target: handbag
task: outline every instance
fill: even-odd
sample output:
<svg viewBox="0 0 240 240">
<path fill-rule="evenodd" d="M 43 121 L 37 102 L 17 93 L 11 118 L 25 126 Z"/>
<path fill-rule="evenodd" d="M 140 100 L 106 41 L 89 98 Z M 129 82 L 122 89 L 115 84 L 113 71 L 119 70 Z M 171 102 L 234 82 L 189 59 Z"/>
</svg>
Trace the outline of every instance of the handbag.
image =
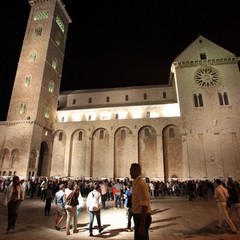
<svg viewBox="0 0 240 240">
<path fill-rule="evenodd" d="M 72 192 L 68 195 L 66 204 L 72 206 L 77 206 L 79 203 L 78 198 L 75 193 L 76 192 Z"/>
</svg>

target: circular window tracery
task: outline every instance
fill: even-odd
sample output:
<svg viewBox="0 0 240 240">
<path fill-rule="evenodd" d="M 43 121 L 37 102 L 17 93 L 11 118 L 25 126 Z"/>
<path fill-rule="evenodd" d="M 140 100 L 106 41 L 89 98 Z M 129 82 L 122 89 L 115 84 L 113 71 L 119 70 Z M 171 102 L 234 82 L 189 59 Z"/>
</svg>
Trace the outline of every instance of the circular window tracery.
<svg viewBox="0 0 240 240">
<path fill-rule="evenodd" d="M 220 79 L 220 75 L 218 71 L 214 68 L 209 66 L 205 67 L 202 67 L 198 69 L 195 73 L 194 77 L 197 84 L 204 87 L 210 87 L 215 85 L 218 84 Z"/>
</svg>

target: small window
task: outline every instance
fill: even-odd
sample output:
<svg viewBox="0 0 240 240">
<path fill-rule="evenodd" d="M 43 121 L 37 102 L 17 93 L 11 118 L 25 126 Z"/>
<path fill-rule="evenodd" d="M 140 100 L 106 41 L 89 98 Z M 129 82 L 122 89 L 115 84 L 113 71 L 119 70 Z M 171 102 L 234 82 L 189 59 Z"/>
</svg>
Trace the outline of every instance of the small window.
<svg viewBox="0 0 240 240">
<path fill-rule="evenodd" d="M 34 33 L 35 37 L 40 37 L 42 33 L 42 27 L 37 27 L 36 29 L 35 27 Z"/>
<path fill-rule="evenodd" d="M 46 110 L 45 108 L 44 117 L 47 119 L 49 119 L 50 115 L 50 109 L 48 107 Z"/>
<path fill-rule="evenodd" d="M 126 136 L 126 132 L 127 131 L 123 130 L 121 132 L 121 140 L 125 140 Z"/>
<path fill-rule="evenodd" d="M 34 63 L 36 61 L 36 57 L 37 57 L 36 51 L 34 51 L 30 53 L 29 57 L 29 61 L 30 63 Z"/>
<path fill-rule="evenodd" d="M 58 138 L 59 141 L 62 141 L 63 139 L 63 134 L 64 133 L 60 132 Z"/>
<path fill-rule="evenodd" d="M 76 103 L 76 99 L 73 99 L 73 100 L 72 104 L 75 105 Z"/>
<path fill-rule="evenodd" d="M 147 112 L 147 118 L 150 118 L 150 112 Z"/>
<path fill-rule="evenodd" d="M 81 130 L 78 135 L 78 141 L 82 141 L 83 137 L 83 132 Z"/>
<path fill-rule="evenodd" d="M 62 117 L 61 120 L 63 123 L 65 119 L 65 117 Z"/>
<path fill-rule="evenodd" d="M 56 70 L 57 66 L 57 60 L 55 58 L 52 60 L 52 64 L 51 65 L 54 70 Z"/>
<path fill-rule="evenodd" d="M 54 82 L 51 80 L 49 83 L 48 88 L 48 90 L 51 94 L 54 90 Z"/>
<path fill-rule="evenodd" d="M 104 139 L 104 130 L 100 130 L 100 139 Z"/>
<path fill-rule="evenodd" d="M 119 114 L 115 114 L 115 119 L 119 119 Z"/>
<path fill-rule="evenodd" d="M 58 46 L 62 45 L 61 44 L 62 38 L 59 32 L 55 35 L 55 42 L 57 45 Z"/>
<path fill-rule="evenodd" d="M 25 78 L 24 85 L 26 87 L 30 86 L 32 76 L 31 75 L 27 75 Z"/>
<path fill-rule="evenodd" d="M 144 100 L 147 100 L 147 95 L 148 94 L 144 93 Z"/>
<path fill-rule="evenodd" d="M 89 121 L 91 121 L 91 115 L 89 115 L 88 118 Z"/>
<path fill-rule="evenodd" d="M 92 103 L 92 98 L 91 97 L 88 99 L 88 103 Z"/>
<path fill-rule="evenodd" d="M 26 104 L 25 103 L 21 103 L 20 106 L 20 112 L 19 110 L 20 114 L 25 114 L 26 112 Z"/>
<path fill-rule="evenodd" d="M 207 58 L 206 53 L 200 53 L 200 59 L 202 60 L 206 60 Z"/>
<path fill-rule="evenodd" d="M 108 95 L 106 98 L 106 102 L 109 102 L 110 101 L 110 97 Z"/>
<path fill-rule="evenodd" d="M 125 95 L 125 101 L 128 101 L 129 99 L 128 95 Z"/>
<path fill-rule="evenodd" d="M 163 99 L 166 99 L 166 92 L 163 92 Z"/>
</svg>

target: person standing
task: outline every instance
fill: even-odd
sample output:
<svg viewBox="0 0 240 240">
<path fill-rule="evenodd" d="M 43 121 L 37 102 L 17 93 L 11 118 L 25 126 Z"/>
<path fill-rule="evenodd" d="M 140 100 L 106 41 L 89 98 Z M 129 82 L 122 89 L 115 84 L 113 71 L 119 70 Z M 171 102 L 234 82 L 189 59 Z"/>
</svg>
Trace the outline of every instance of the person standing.
<svg viewBox="0 0 240 240">
<path fill-rule="evenodd" d="M 94 216 L 96 216 L 99 232 L 100 234 L 103 230 L 103 229 L 101 225 L 101 197 L 100 188 L 99 184 L 95 183 L 93 187 L 93 190 L 88 194 L 87 199 L 87 210 L 89 213 L 89 236 L 94 236 L 93 233 L 93 226 Z"/>
<path fill-rule="evenodd" d="M 230 204 L 230 208 L 228 210 L 229 217 L 231 218 L 232 213 L 235 212 L 238 218 L 238 219 L 240 223 L 240 197 L 239 199 L 240 191 L 239 184 L 236 180 L 234 183 L 233 181 L 229 181 L 227 186 L 229 195 Z"/>
<path fill-rule="evenodd" d="M 132 187 L 132 211 L 134 223 L 134 239 L 137 240 L 149 240 L 149 233 L 148 233 L 152 220 L 150 213 L 151 212 L 150 199 L 148 187 L 147 185 L 142 178 L 141 173 L 141 166 L 137 163 L 132 163 L 130 169 L 130 174 L 132 179 L 134 179 Z"/>
<path fill-rule="evenodd" d="M 128 186 L 127 184 L 126 189 L 124 195 L 124 206 L 126 209 L 126 215 L 128 220 L 127 225 L 127 230 L 130 231 L 131 231 L 131 221 L 133 216 L 132 213 L 132 200 L 131 202 L 132 196 L 132 191 L 131 187 L 132 188 L 130 183 L 128 183 Z"/>
<path fill-rule="evenodd" d="M 108 187 L 106 183 L 104 182 L 106 181 L 100 181 L 99 183 L 101 191 L 102 204 L 102 208 L 105 209 L 106 209 L 106 203 L 107 199 Z"/>
<path fill-rule="evenodd" d="M 45 216 L 48 216 L 50 213 L 51 209 L 51 205 L 53 198 L 52 190 L 52 186 L 49 182 L 48 185 L 47 189 L 45 193 L 45 200 L 46 198 L 44 212 L 45 212 Z"/>
<path fill-rule="evenodd" d="M 59 226 L 63 219 L 66 213 L 65 208 L 65 203 L 64 199 L 65 191 L 65 186 L 64 184 L 60 184 L 59 186 L 59 190 L 56 192 L 55 197 L 55 203 L 57 207 L 57 216 L 55 220 L 55 228 L 56 230 L 60 230 L 60 228 Z"/>
<path fill-rule="evenodd" d="M 67 213 L 66 228 L 66 235 L 70 235 L 70 223 L 73 219 L 74 224 L 73 227 L 73 233 L 77 233 L 78 232 L 77 227 L 77 209 L 79 193 L 79 189 L 77 185 L 73 183 L 75 182 L 71 180 L 69 180 L 68 183 L 68 188 L 65 189 L 65 197 L 64 195 L 65 201 L 65 208 Z M 71 199 L 75 199 L 76 201 L 72 202 L 74 201 L 71 202 Z"/>
<path fill-rule="evenodd" d="M 117 179 L 117 180 L 113 187 L 115 192 L 115 207 L 118 208 L 122 208 L 122 191 L 123 189 L 122 184 L 121 184 L 119 179 Z"/>
<path fill-rule="evenodd" d="M 20 180 L 18 176 L 14 176 L 12 180 L 12 183 L 8 186 L 6 194 L 4 201 L 4 207 L 5 205 L 8 209 L 8 224 L 7 228 L 6 233 L 7 234 L 11 232 L 14 232 L 17 218 L 18 214 L 18 211 L 20 204 L 24 199 L 24 191 L 20 183 Z"/>
<path fill-rule="evenodd" d="M 224 220 L 226 221 L 231 229 L 230 233 L 235 234 L 237 234 L 237 230 L 234 224 L 230 218 L 227 211 L 227 199 L 229 195 L 228 194 L 228 190 L 224 187 L 222 186 L 222 182 L 220 179 L 216 179 L 215 182 L 214 198 L 216 200 L 219 212 L 219 222 L 217 226 L 219 228 L 221 228 Z"/>
</svg>

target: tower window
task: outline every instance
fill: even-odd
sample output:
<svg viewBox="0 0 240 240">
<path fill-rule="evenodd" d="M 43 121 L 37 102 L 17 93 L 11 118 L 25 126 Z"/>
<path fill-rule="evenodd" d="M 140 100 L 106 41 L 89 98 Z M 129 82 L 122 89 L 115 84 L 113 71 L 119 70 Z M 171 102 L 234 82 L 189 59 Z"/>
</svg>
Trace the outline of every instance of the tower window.
<svg viewBox="0 0 240 240">
<path fill-rule="evenodd" d="M 73 99 L 73 105 L 77 104 L 76 103 L 76 99 Z"/>
<path fill-rule="evenodd" d="M 128 101 L 129 99 L 128 95 L 125 95 L 125 101 Z"/>
<path fill-rule="evenodd" d="M 91 97 L 88 99 L 88 103 L 92 103 L 92 98 Z"/>
<path fill-rule="evenodd" d="M 115 114 L 115 119 L 119 119 L 119 114 Z"/>
<path fill-rule="evenodd" d="M 42 33 L 42 27 L 37 27 L 36 29 L 35 27 L 34 33 L 35 37 L 40 37 Z"/>
<path fill-rule="evenodd" d="M 55 37 L 55 42 L 57 45 L 58 46 L 62 45 L 61 44 L 62 37 L 61 36 L 59 32 L 58 32 Z"/>
<path fill-rule="evenodd" d="M 50 115 L 50 109 L 48 108 L 46 109 L 45 109 L 44 113 L 44 117 L 47 119 L 49 119 Z"/>
<path fill-rule="evenodd" d="M 144 94 L 144 100 L 148 99 L 147 98 L 147 94 L 145 92 Z"/>
<path fill-rule="evenodd" d="M 29 58 L 30 63 L 34 63 L 36 61 L 36 57 L 37 57 L 36 51 L 34 51 L 30 53 Z"/>
<path fill-rule="evenodd" d="M 150 112 L 147 112 L 147 118 L 150 118 Z"/>
<path fill-rule="evenodd" d="M 25 78 L 24 85 L 26 87 L 30 86 L 30 84 L 32 76 L 31 75 L 27 75 Z"/>
<path fill-rule="evenodd" d="M 54 82 L 51 80 L 49 83 L 48 89 L 51 94 L 54 90 Z"/>
<path fill-rule="evenodd" d="M 109 102 L 110 101 L 110 97 L 108 95 L 106 98 L 106 102 Z"/>
<path fill-rule="evenodd" d="M 34 17 L 34 21 L 46 19 L 48 18 L 48 11 L 43 11 L 35 13 Z"/>
<path fill-rule="evenodd" d="M 166 97 L 166 92 L 163 92 L 163 99 L 167 98 Z"/>
<path fill-rule="evenodd" d="M 19 110 L 20 114 L 25 114 L 26 110 L 26 104 L 25 103 L 21 103 L 20 106 L 20 112 Z"/>
<path fill-rule="evenodd" d="M 54 70 L 56 70 L 57 66 L 57 60 L 55 58 L 52 60 L 52 64 L 51 65 Z"/>
<path fill-rule="evenodd" d="M 56 20 L 56 22 L 59 27 L 64 34 L 64 27 L 65 29 L 64 24 L 60 17 L 57 15 Z"/>
</svg>

